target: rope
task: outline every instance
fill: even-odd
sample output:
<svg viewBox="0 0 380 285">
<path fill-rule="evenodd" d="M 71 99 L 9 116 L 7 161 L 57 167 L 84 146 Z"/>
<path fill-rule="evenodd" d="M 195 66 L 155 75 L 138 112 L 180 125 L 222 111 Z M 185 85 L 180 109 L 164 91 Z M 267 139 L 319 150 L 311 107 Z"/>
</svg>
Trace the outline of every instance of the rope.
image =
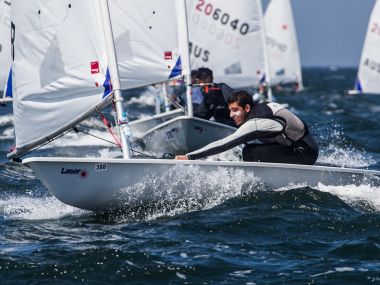
<svg viewBox="0 0 380 285">
<path fill-rule="evenodd" d="M 182 109 L 180 110 L 185 111 L 185 107 L 184 107 L 175 101 L 169 94 L 165 94 L 165 95 L 170 101 L 172 105 L 178 109 Z M 178 97 L 180 101 L 181 99 L 182 103 L 184 103 L 182 99 L 179 97 Z M 167 107 L 166 105 L 165 107 Z"/>
<path fill-rule="evenodd" d="M 119 139 L 114 132 L 113 132 L 111 123 L 107 120 L 105 116 L 99 111 L 98 112 L 100 116 L 102 121 L 107 128 L 109 132 L 114 139 L 119 148 L 121 148 L 121 143 Z"/>
<path fill-rule="evenodd" d="M 73 126 L 74 131 L 78 133 L 79 132 L 83 133 L 96 138 L 103 141 L 107 142 L 114 145 L 118 146 L 118 144 L 109 140 L 105 139 L 95 135 L 89 133 L 79 129 L 75 126 L 74 128 Z M 138 151 L 134 149 L 131 149 L 132 151 L 136 153 L 153 159 L 157 159 L 159 157 L 149 155 L 142 152 Z M 89 127 L 81 125 L 81 127 L 89 128 Z"/>
<path fill-rule="evenodd" d="M 89 133 L 79 129 L 75 126 L 74 125 L 73 129 L 76 133 L 80 133 L 79 132 L 86 134 L 90 136 L 98 139 L 109 143 L 114 145 L 119 146 L 118 144 L 114 142 L 100 137 Z M 82 125 L 81 125 L 81 127 L 87 127 Z"/>
<path fill-rule="evenodd" d="M 47 137 L 47 142 L 46 142 L 39 146 L 25 153 L 19 157 L 12 159 L 13 161 L 17 162 L 21 162 L 20 158 L 34 151 L 38 150 L 54 141 L 64 136 L 74 130 L 71 129 L 67 131 L 56 137 L 52 139 L 51 139 Z"/>
</svg>

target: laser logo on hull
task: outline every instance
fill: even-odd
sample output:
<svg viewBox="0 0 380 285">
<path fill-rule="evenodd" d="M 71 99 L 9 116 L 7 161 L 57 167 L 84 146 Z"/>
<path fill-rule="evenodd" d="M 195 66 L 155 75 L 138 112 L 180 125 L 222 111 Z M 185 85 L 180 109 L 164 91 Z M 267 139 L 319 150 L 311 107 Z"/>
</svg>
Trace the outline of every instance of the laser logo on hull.
<svg viewBox="0 0 380 285">
<path fill-rule="evenodd" d="M 70 175 L 80 174 L 81 170 L 82 169 L 68 169 L 62 168 L 61 170 L 61 174 L 65 174 Z"/>
<path fill-rule="evenodd" d="M 86 170 L 78 169 L 71 169 L 61 168 L 61 174 L 64 175 L 78 175 L 82 178 L 86 178 L 88 176 L 88 172 Z"/>
</svg>

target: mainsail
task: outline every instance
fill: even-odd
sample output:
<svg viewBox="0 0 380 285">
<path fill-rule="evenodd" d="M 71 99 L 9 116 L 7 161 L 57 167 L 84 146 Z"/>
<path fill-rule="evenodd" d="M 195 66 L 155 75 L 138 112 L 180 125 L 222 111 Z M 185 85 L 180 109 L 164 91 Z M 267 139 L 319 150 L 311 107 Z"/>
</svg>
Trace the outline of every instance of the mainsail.
<svg viewBox="0 0 380 285">
<path fill-rule="evenodd" d="M 43 142 L 50 140 L 79 122 L 99 108 L 108 103 L 112 88 L 107 51 L 103 18 L 101 2 L 107 0 L 30 0 L 26 1 L 16 0 L 12 2 L 13 48 L 12 61 L 13 89 L 16 102 L 14 106 L 16 141 L 16 152 L 10 156 L 18 156 Z M 121 84 L 124 89 L 166 81 L 169 77 L 179 76 L 182 70 L 178 41 L 175 0 L 155 0 L 155 5 L 146 6 L 148 1 L 134 0 L 124 1 L 110 0 L 109 3 Z M 156 25 L 160 25 L 160 31 L 155 31 Z"/>
<path fill-rule="evenodd" d="M 258 86 L 265 75 L 265 55 L 262 12 L 260 0 L 241 0 L 237 1 L 225 0 L 193 0 L 187 2 L 188 6 L 188 11 L 190 46 L 190 56 L 192 68 L 205 67 L 211 68 L 214 73 L 215 82 L 224 82 L 234 87 Z"/>
<path fill-rule="evenodd" d="M 355 89 L 356 93 L 380 94 L 380 55 L 379 51 L 380 43 L 380 1 L 376 1 L 375 5 L 372 12 L 367 30 L 366 38 L 362 52 L 358 73 L 355 85 Z"/>
<path fill-rule="evenodd" d="M 8 1 L 1 1 L 0 6 L 0 90 L 4 90 L 6 85 L 10 69 L 11 61 L 11 48 L 10 50 L 11 42 L 10 16 L 10 8 L 11 4 L 10 0 Z"/>
<path fill-rule="evenodd" d="M 123 89 L 127 89 L 147 85 L 152 83 L 163 82 L 183 75 L 182 70 L 189 69 L 183 64 L 188 62 L 181 57 L 181 48 L 178 30 L 179 13 L 177 11 L 176 0 L 110 0 L 109 4 L 116 50 L 121 83 Z"/>
<path fill-rule="evenodd" d="M 270 67 L 271 77 L 271 83 L 274 84 L 298 83 L 300 89 L 302 86 L 302 75 L 299 52 L 295 26 L 293 16 L 290 0 L 271 0 L 265 13 L 265 29 L 267 41 L 268 58 Z"/>
</svg>

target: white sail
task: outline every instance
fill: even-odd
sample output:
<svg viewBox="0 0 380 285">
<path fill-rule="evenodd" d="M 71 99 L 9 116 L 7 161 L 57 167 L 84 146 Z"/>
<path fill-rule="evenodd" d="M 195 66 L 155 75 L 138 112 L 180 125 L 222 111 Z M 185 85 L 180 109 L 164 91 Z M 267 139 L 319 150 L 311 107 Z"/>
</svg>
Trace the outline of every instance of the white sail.
<svg viewBox="0 0 380 285">
<path fill-rule="evenodd" d="M 181 60 L 181 52 L 179 35 L 178 30 L 178 23 L 180 19 L 177 12 L 176 0 L 110 0 L 109 4 L 118 63 L 122 88 L 125 89 L 147 85 L 153 82 L 163 82 L 181 75 L 183 67 Z M 150 72 L 141 72 L 143 70 Z"/>
<path fill-rule="evenodd" d="M 53 137 L 68 128 L 87 113 L 103 102 L 110 92 L 107 76 L 107 62 L 102 29 L 97 1 L 91 0 L 56 0 L 52 1 L 34 0 L 12 0 L 13 46 L 13 56 L 12 68 L 14 104 L 14 120 L 16 140 L 16 152 L 21 152 Z"/>
<path fill-rule="evenodd" d="M 380 45 L 380 1 L 376 1 L 374 8 L 371 15 L 368 27 L 365 41 L 361 57 L 357 78 L 355 85 L 355 91 L 358 93 L 365 93 L 380 94 L 380 55 L 379 51 Z"/>
<path fill-rule="evenodd" d="M 215 82 L 224 82 L 234 87 L 258 86 L 265 74 L 265 64 L 264 47 L 262 43 L 263 33 L 263 23 L 261 5 L 260 0 L 240 0 L 236 1 L 226 0 L 192 0 L 188 2 L 188 13 L 190 41 L 190 48 L 191 64 L 192 68 L 207 67 L 213 70 Z"/>
<path fill-rule="evenodd" d="M 108 59 L 110 55 L 109 44 L 105 37 L 111 30 L 115 45 L 119 75 L 113 82 L 115 90 L 119 90 L 118 82 L 120 77 L 121 88 L 126 89 L 166 81 L 171 77 L 180 76 L 183 68 L 180 57 L 181 53 L 184 49 L 179 47 L 179 37 L 177 23 L 180 20 L 175 0 L 158 0 L 153 3 L 140 0 L 131 0 L 127 1 L 109 0 L 112 25 L 112 30 L 106 28 L 110 28 L 104 17 L 106 0 L 32 0 L 21 3 L 21 0 L 16 0 L 12 5 L 12 20 L 14 24 L 14 60 L 12 64 L 13 88 L 16 103 L 14 107 L 16 139 L 16 153 L 10 156 L 18 155 L 58 135 L 79 122 L 101 105 L 105 104 L 112 88 L 110 80 L 115 74 L 114 68 L 110 69 Z"/>
<path fill-rule="evenodd" d="M 4 90 L 6 84 L 10 69 L 11 61 L 11 48 L 10 50 L 11 42 L 10 16 L 10 8 L 11 2 L 10 1 L 1 1 L 0 6 L 0 90 Z"/>
<path fill-rule="evenodd" d="M 299 88 L 302 88 L 302 75 L 299 52 L 295 26 L 293 16 L 290 0 L 271 0 L 266 10 L 264 19 L 265 23 L 265 29 L 267 41 L 267 47 L 271 76 L 271 84 L 299 83 Z"/>
</svg>

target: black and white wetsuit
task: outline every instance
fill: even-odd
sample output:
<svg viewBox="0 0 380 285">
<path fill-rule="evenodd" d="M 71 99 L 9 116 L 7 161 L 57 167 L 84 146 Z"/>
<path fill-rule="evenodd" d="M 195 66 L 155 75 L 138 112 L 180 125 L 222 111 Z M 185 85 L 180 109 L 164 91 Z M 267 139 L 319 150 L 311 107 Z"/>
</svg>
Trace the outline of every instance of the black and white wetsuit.
<svg viewBox="0 0 380 285">
<path fill-rule="evenodd" d="M 243 150 L 243 161 L 250 161 L 299 164 L 314 164 L 318 157 L 318 147 L 310 134 L 306 125 L 299 118 L 279 104 L 275 103 L 264 103 L 254 105 L 246 121 L 236 132 L 225 138 L 212 143 L 196 151 L 186 154 L 191 159 L 199 159 L 225 151 L 242 144 L 246 144 Z M 258 140 L 262 143 L 252 143 L 253 140 Z"/>
</svg>

